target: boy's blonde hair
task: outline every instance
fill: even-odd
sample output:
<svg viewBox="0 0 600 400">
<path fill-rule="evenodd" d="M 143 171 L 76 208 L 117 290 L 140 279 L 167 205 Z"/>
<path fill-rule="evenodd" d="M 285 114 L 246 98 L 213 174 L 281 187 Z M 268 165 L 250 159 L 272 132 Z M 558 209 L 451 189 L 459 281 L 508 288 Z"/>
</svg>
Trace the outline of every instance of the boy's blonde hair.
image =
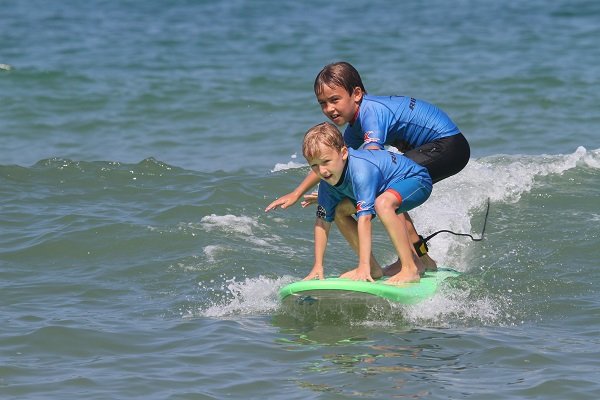
<svg viewBox="0 0 600 400">
<path fill-rule="evenodd" d="M 320 146 L 322 145 L 340 152 L 345 145 L 342 135 L 335 125 L 328 122 L 324 122 L 310 128 L 304 135 L 303 146 L 303 155 L 308 160 L 316 158 L 320 155 Z"/>
<path fill-rule="evenodd" d="M 358 87 L 362 90 L 363 94 L 367 93 L 360 76 L 357 70 L 348 62 L 342 61 L 326 65 L 318 74 L 315 79 L 314 86 L 314 91 L 317 96 L 322 92 L 324 86 L 332 87 L 337 86 L 344 88 L 351 95 L 356 87 Z"/>
</svg>

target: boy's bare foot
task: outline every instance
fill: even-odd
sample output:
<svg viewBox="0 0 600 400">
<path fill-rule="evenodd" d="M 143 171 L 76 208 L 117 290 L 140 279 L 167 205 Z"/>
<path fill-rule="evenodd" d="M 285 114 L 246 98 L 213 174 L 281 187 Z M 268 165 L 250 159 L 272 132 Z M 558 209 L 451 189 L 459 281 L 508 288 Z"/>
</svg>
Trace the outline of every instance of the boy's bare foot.
<svg viewBox="0 0 600 400">
<path fill-rule="evenodd" d="M 417 270 L 413 270 L 409 271 L 408 269 L 402 269 L 400 272 L 388 279 L 385 283 L 388 284 L 394 284 L 414 282 L 420 282 L 420 274 Z"/>
<path fill-rule="evenodd" d="M 393 276 L 397 274 L 401 271 L 402 265 L 400 259 L 397 259 L 395 262 L 383 268 L 383 276 Z M 427 253 L 418 259 L 423 263 L 424 271 L 437 271 L 437 264 Z"/>
<path fill-rule="evenodd" d="M 408 265 L 408 268 L 401 268 L 400 272 L 388 279 L 385 283 L 396 284 L 400 283 L 419 282 L 421 275 L 425 270 L 424 265 L 418 257 L 414 254 L 412 265 Z"/>
</svg>

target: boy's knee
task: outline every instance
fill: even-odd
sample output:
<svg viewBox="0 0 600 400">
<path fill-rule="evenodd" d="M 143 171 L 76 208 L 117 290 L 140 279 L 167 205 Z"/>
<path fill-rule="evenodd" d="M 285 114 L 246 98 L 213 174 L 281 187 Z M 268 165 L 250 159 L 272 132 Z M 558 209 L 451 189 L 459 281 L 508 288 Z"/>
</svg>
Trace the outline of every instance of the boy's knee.
<svg viewBox="0 0 600 400">
<path fill-rule="evenodd" d="M 389 195 L 389 196 L 385 193 L 376 198 L 375 203 L 375 210 L 378 215 L 383 214 L 390 211 L 395 213 L 396 208 L 399 207 L 398 201 L 393 195 Z"/>
</svg>

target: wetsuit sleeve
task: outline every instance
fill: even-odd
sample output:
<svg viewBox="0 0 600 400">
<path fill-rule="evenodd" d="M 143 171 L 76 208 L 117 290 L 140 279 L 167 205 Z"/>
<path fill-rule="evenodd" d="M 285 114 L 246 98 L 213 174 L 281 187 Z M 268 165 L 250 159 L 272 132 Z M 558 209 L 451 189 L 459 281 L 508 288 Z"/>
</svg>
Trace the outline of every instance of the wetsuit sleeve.
<svg viewBox="0 0 600 400">
<path fill-rule="evenodd" d="M 388 140 L 388 130 L 393 124 L 393 118 L 394 116 L 390 109 L 386 105 L 376 101 L 364 102 L 364 106 L 360 114 L 360 121 L 363 138 L 363 149 L 368 146 L 377 146 L 381 151 Z"/>
<path fill-rule="evenodd" d="M 352 181 L 354 193 L 357 203 L 356 202 L 357 217 L 364 215 L 375 214 L 374 202 L 377 196 L 377 191 L 381 181 L 381 174 L 378 168 L 374 165 L 368 162 L 354 163 L 352 171 Z"/>
</svg>

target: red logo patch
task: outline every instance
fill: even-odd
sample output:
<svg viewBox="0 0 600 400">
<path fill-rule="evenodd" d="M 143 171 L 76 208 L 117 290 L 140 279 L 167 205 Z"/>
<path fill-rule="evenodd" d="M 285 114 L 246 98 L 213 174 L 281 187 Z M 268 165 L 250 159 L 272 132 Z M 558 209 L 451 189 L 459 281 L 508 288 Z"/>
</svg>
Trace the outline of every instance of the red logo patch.
<svg viewBox="0 0 600 400">
<path fill-rule="evenodd" d="M 365 201 L 359 201 L 358 203 L 357 201 L 356 210 L 358 212 L 363 211 L 366 203 Z"/>
<path fill-rule="evenodd" d="M 368 131 L 364 133 L 363 143 L 379 143 L 379 138 L 373 138 L 369 135 L 371 135 L 375 133 L 372 131 Z"/>
</svg>

